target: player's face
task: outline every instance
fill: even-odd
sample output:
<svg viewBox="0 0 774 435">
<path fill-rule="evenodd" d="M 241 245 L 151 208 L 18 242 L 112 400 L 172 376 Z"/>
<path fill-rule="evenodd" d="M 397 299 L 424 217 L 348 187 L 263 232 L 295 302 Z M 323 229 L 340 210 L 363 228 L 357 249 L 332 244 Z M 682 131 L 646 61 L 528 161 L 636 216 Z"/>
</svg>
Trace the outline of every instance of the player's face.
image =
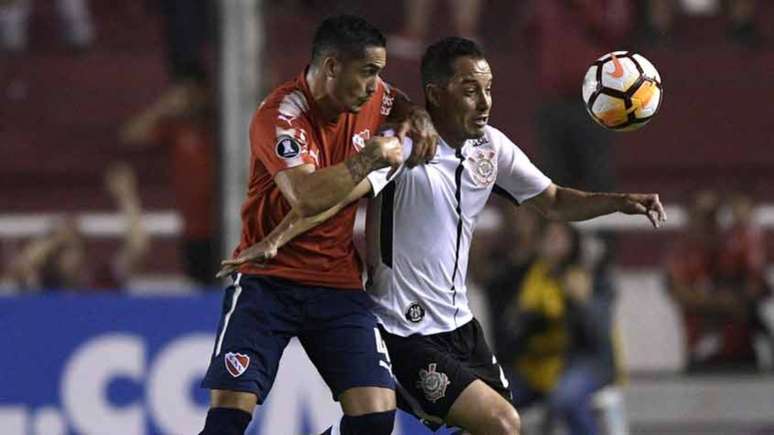
<svg viewBox="0 0 774 435">
<path fill-rule="evenodd" d="M 364 57 L 345 60 L 339 63 L 335 77 L 330 83 L 329 93 L 336 102 L 342 112 L 358 113 L 376 91 L 379 74 L 384 68 L 386 64 L 386 50 L 382 47 L 367 47 Z"/>
<path fill-rule="evenodd" d="M 473 139 L 483 136 L 485 126 L 487 125 L 492 104 L 491 90 L 493 77 L 488 62 L 483 59 L 476 59 L 466 56 L 455 60 L 453 66 L 453 75 L 445 88 L 441 91 L 439 96 L 440 110 L 446 113 L 444 117 L 449 121 L 449 128 L 457 139 Z"/>
</svg>

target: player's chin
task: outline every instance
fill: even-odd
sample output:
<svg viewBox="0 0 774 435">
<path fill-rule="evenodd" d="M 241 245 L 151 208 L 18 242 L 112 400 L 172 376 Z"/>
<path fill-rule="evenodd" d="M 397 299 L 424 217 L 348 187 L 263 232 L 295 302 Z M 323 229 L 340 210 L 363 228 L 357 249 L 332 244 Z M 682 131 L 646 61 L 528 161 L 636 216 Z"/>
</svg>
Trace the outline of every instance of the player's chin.
<svg viewBox="0 0 774 435">
<path fill-rule="evenodd" d="M 476 123 L 471 123 L 467 129 L 467 135 L 469 139 L 476 139 L 480 138 L 485 135 L 485 130 L 486 124 L 481 125 Z"/>
</svg>

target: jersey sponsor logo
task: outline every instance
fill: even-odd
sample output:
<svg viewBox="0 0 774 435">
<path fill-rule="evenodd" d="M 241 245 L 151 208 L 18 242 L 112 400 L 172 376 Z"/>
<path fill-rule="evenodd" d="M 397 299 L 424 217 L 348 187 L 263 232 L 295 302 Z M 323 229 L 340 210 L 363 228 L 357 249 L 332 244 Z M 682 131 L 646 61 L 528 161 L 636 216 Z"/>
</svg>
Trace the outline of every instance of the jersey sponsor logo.
<svg viewBox="0 0 774 435">
<path fill-rule="evenodd" d="M 405 313 L 405 318 L 409 321 L 413 323 L 418 323 L 423 320 L 425 314 L 425 310 L 419 303 L 413 302 L 415 303 L 410 304 Z"/>
<path fill-rule="evenodd" d="M 445 373 L 436 371 L 437 363 L 430 363 L 427 370 L 423 369 L 420 369 L 419 374 L 419 379 L 415 385 L 422 390 L 427 400 L 434 403 L 438 400 L 444 397 L 448 386 L 450 382 L 448 377 Z"/>
<path fill-rule="evenodd" d="M 299 156 L 301 152 L 301 147 L 298 142 L 294 137 L 287 135 L 278 136 L 278 140 L 276 146 L 276 152 L 277 156 L 287 160 L 295 158 Z"/>
<path fill-rule="evenodd" d="M 370 130 L 365 128 L 362 132 L 357 133 L 352 136 L 352 143 L 356 151 L 360 152 L 365 146 L 365 144 L 370 138 Z"/>
<path fill-rule="evenodd" d="M 380 114 L 384 116 L 389 116 L 394 102 L 394 97 L 385 92 L 383 96 L 381 105 L 380 110 Z"/>
<path fill-rule="evenodd" d="M 489 141 L 486 135 L 485 135 L 475 139 L 472 139 L 470 143 L 474 147 L 478 147 L 483 145 L 489 142 Z"/>
<path fill-rule="evenodd" d="M 239 353 L 229 352 L 225 354 L 224 359 L 226 368 L 230 375 L 236 378 L 243 374 L 249 366 L 250 360 L 249 356 Z"/>
<path fill-rule="evenodd" d="M 472 174 L 474 179 L 479 186 L 488 186 L 495 182 L 496 176 L 496 168 L 494 160 L 495 156 L 494 150 L 488 150 L 476 149 L 468 158 L 472 165 Z"/>
</svg>

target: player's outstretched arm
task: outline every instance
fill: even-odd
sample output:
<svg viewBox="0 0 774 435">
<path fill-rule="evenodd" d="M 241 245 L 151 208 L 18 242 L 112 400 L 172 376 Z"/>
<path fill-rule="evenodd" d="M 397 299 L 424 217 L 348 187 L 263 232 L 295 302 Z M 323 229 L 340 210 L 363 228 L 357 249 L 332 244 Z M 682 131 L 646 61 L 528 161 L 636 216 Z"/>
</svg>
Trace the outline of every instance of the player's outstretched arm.
<svg viewBox="0 0 774 435">
<path fill-rule="evenodd" d="M 238 258 L 221 261 L 221 269 L 215 277 L 219 278 L 229 275 L 238 269 L 241 265 L 249 262 L 260 263 L 275 257 L 279 249 L 291 240 L 326 221 L 348 205 L 358 200 L 370 192 L 372 188 L 370 180 L 366 178 L 357 185 L 344 200 L 327 210 L 314 216 L 306 217 L 301 216 L 296 209 L 292 209 L 274 229 L 262 240 L 244 250 Z"/>
<path fill-rule="evenodd" d="M 273 179 L 280 190 L 293 209 L 302 217 L 311 217 L 335 206 L 347 197 L 366 177 L 370 172 L 390 166 L 396 169 L 403 163 L 402 144 L 394 137 L 377 136 L 369 140 L 361 152 L 336 165 L 315 171 L 312 165 L 302 165 L 278 172 Z"/>
<path fill-rule="evenodd" d="M 549 219 L 568 221 L 581 221 L 617 212 L 633 215 L 645 215 L 656 229 L 666 220 L 665 212 L 657 194 L 609 193 L 600 193 L 581 191 L 552 184 L 540 194 L 528 200 L 526 204 L 532 206 Z"/>
</svg>

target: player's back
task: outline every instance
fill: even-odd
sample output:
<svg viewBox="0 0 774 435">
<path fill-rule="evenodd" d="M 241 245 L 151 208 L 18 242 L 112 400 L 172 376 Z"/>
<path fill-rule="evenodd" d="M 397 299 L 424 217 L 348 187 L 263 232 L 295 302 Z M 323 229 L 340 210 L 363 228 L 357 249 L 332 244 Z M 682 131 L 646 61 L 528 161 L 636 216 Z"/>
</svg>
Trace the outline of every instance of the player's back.
<svg viewBox="0 0 774 435">
<path fill-rule="evenodd" d="M 278 87 L 260 105 L 253 118 L 250 128 L 251 153 L 250 174 L 247 196 L 242 209 L 242 239 L 234 255 L 267 236 L 290 210 L 290 206 L 273 180 L 278 172 L 306 164 L 320 169 L 340 163 L 360 150 L 368 139 L 375 133 L 389 111 L 384 109 L 385 101 L 390 98 L 388 88 L 380 81 L 375 93 L 358 114 L 344 113 L 332 122 L 323 119 L 306 83 L 305 74 L 301 73 L 297 78 Z M 288 243 L 266 267 L 242 266 L 240 272 L 284 278 L 303 284 L 340 288 L 362 289 L 362 268 L 352 241 L 352 233 L 357 205 L 352 204 L 327 221 Z"/>
</svg>

